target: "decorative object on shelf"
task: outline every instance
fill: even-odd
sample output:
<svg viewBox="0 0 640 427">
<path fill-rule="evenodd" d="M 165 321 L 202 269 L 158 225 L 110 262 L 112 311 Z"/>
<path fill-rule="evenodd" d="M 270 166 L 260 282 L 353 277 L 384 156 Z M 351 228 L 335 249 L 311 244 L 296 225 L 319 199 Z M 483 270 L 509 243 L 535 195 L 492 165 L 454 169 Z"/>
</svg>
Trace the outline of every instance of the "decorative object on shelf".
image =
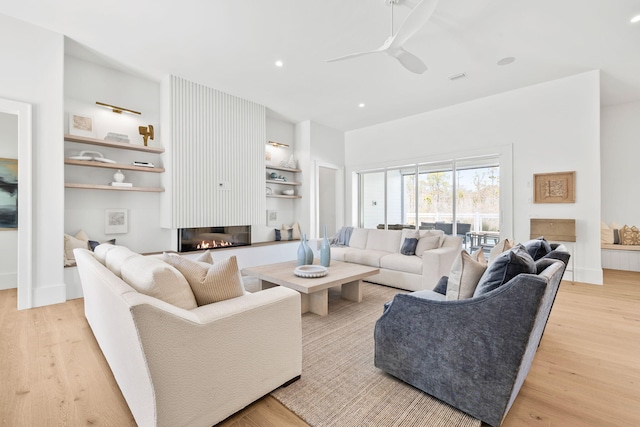
<svg viewBox="0 0 640 427">
<path fill-rule="evenodd" d="M 121 170 L 119 169 L 114 173 L 113 177 L 115 182 L 120 183 L 122 183 L 123 182 L 125 177 Z"/>
<path fill-rule="evenodd" d="M 277 225 L 278 221 L 278 212 L 275 210 L 267 210 L 267 226 L 273 226 Z"/>
<path fill-rule="evenodd" d="M 130 141 L 128 135 L 111 132 L 109 132 L 105 137 L 105 141 L 111 141 L 116 142 L 129 143 Z"/>
<path fill-rule="evenodd" d="M 18 228 L 18 160 L 14 159 L 0 158 L 0 197 L 2 200 L 2 206 L 0 209 L 0 230 L 14 230 Z"/>
<path fill-rule="evenodd" d="M 328 267 L 330 266 L 330 261 L 331 257 L 330 252 L 330 246 L 329 241 L 327 237 L 327 227 L 325 223 L 324 228 L 324 236 L 321 244 L 320 253 L 320 262 L 321 266 Z"/>
<path fill-rule="evenodd" d="M 273 193 L 272 189 L 270 187 L 266 187 L 266 195 L 272 195 Z"/>
<path fill-rule="evenodd" d="M 120 114 L 123 112 L 127 112 L 128 113 L 137 115 L 141 115 L 141 112 L 121 107 L 118 107 L 113 105 L 100 102 L 96 102 L 97 105 L 110 109 L 115 113 Z"/>
<path fill-rule="evenodd" d="M 105 234 L 123 234 L 128 232 L 128 217 L 126 209 L 105 209 Z"/>
<path fill-rule="evenodd" d="M 295 156 L 291 155 L 288 161 L 286 166 L 289 168 L 294 169 L 298 168 L 297 167 L 297 162 L 294 157 Z"/>
<path fill-rule="evenodd" d="M 69 113 L 69 134 L 74 135 L 95 138 L 96 134 L 94 126 L 94 122 L 92 117 L 87 115 L 76 113 Z"/>
<path fill-rule="evenodd" d="M 270 178 L 270 179 L 274 180 L 278 178 L 278 174 L 275 172 L 273 172 L 269 174 Z"/>
<path fill-rule="evenodd" d="M 575 203 L 575 171 L 570 172 L 548 173 L 538 174 L 534 174 L 534 203 Z"/>
<path fill-rule="evenodd" d="M 285 195 L 290 196 L 294 195 L 294 190 L 292 189 L 285 189 L 287 190 L 282 190 L 282 194 Z"/>
<path fill-rule="evenodd" d="M 271 141 L 268 141 L 268 144 L 273 146 L 274 147 L 278 148 L 279 147 L 289 147 L 289 145 L 287 144 Z"/>
<path fill-rule="evenodd" d="M 147 127 L 143 126 L 139 126 L 139 134 L 143 136 L 144 147 L 148 145 L 148 141 L 149 137 L 152 141 L 154 138 L 154 130 L 153 125 L 149 124 Z"/>
<path fill-rule="evenodd" d="M 325 266 L 311 265 L 305 265 L 303 266 L 299 266 L 294 269 L 294 275 L 305 278 L 317 278 L 326 276 L 328 274 L 328 270 Z"/>
<path fill-rule="evenodd" d="M 96 161 L 104 163 L 116 164 L 115 160 L 108 159 L 103 157 L 102 153 L 95 151 L 81 151 L 78 156 L 70 156 L 69 159 L 75 160 Z"/>
<path fill-rule="evenodd" d="M 135 166 L 146 167 L 150 168 L 154 168 L 155 167 L 153 163 L 149 162 L 137 161 L 133 161 L 132 165 Z"/>
</svg>

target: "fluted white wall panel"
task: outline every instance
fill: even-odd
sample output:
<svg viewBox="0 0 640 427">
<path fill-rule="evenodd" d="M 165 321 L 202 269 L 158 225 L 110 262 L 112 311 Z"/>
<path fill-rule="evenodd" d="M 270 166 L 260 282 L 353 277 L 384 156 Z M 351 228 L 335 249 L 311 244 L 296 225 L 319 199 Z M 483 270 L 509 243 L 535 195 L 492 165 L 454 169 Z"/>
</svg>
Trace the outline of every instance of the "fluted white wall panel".
<svg viewBox="0 0 640 427">
<path fill-rule="evenodd" d="M 171 198 L 171 228 L 259 224 L 263 222 L 266 208 L 264 147 L 266 138 L 266 118 L 263 106 L 177 77 L 170 76 L 171 140 L 171 167 L 166 171 L 170 174 Z"/>
</svg>

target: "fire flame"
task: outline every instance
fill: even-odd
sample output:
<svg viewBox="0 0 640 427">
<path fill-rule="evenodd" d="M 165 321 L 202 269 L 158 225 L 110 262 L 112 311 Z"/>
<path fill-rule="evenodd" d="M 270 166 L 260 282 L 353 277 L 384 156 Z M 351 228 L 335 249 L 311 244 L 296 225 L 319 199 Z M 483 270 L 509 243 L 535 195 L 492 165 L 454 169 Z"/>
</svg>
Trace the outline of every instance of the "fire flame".
<svg viewBox="0 0 640 427">
<path fill-rule="evenodd" d="M 203 249 L 216 248 L 223 247 L 232 246 L 232 242 L 227 242 L 223 240 L 221 241 L 206 241 L 204 240 L 197 244 L 197 249 Z"/>
</svg>

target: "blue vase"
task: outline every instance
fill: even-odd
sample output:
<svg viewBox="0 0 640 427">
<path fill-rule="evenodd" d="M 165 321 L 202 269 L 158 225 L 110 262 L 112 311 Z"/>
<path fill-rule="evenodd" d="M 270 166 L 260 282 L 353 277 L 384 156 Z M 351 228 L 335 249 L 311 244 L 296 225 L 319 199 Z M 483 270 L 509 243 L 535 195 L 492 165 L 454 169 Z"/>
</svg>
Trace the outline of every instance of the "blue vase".
<svg viewBox="0 0 640 427">
<path fill-rule="evenodd" d="M 306 264 L 306 252 L 305 248 L 306 244 L 306 240 L 303 237 L 297 251 L 297 266 L 301 266 Z"/>
<path fill-rule="evenodd" d="M 330 267 L 330 261 L 331 257 L 330 252 L 330 246 L 329 241 L 327 238 L 327 228 L 325 224 L 324 229 L 324 236 L 321 244 L 320 253 L 320 264 L 325 267 Z"/>
<path fill-rule="evenodd" d="M 313 264 L 313 252 L 309 246 L 306 240 L 306 234 L 303 234 L 303 238 L 302 243 L 304 247 L 305 253 L 305 265 L 309 265 Z"/>
</svg>

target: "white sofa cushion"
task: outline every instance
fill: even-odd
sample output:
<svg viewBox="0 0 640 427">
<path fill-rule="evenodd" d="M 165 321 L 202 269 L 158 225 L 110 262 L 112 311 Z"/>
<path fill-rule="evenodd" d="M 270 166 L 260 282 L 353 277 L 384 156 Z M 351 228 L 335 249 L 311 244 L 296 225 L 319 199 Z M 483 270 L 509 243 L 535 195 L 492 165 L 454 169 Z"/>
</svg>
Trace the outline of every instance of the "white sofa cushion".
<svg viewBox="0 0 640 427">
<path fill-rule="evenodd" d="M 402 230 L 391 230 L 369 229 L 366 245 L 366 250 L 383 251 L 393 253 L 399 252 L 402 245 L 402 241 L 401 239 L 403 232 Z"/>
<path fill-rule="evenodd" d="M 386 251 L 366 250 L 353 249 L 346 252 L 345 257 L 345 261 L 347 262 L 360 264 L 378 268 L 380 267 L 380 259 L 385 256 L 391 253 Z"/>
<path fill-rule="evenodd" d="M 200 306 L 241 296 L 244 294 L 244 289 L 241 275 L 237 265 L 237 260 L 235 256 L 229 258 L 218 262 L 212 265 L 205 263 L 191 260 L 180 256 L 176 254 L 170 254 L 166 253 L 163 258 L 168 263 L 175 267 L 184 275 L 195 297 L 198 306 Z"/>
<path fill-rule="evenodd" d="M 132 257 L 141 257 L 143 256 L 132 251 L 128 248 L 123 246 L 115 246 L 105 254 L 105 265 L 116 275 L 122 279 L 122 274 L 121 272 L 122 266 L 126 260 Z"/>
<path fill-rule="evenodd" d="M 331 259 L 338 261 L 345 262 L 345 256 L 347 252 L 352 249 L 349 247 L 331 247 L 330 254 L 331 252 Z"/>
<path fill-rule="evenodd" d="M 424 264 L 422 258 L 415 256 L 408 256 L 396 253 L 383 256 L 380 260 L 380 268 L 383 268 L 391 270 L 400 271 L 421 275 L 423 266 Z"/>
<path fill-rule="evenodd" d="M 368 235 L 369 229 L 359 228 L 355 228 L 352 233 L 349 243 L 349 247 L 354 248 L 361 249 L 365 249 L 367 244 Z"/>
<path fill-rule="evenodd" d="M 106 257 L 107 253 L 116 247 L 115 245 L 111 244 L 101 244 L 96 247 L 94 251 L 94 256 L 95 254 L 96 259 L 104 265 L 106 265 Z"/>
<path fill-rule="evenodd" d="M 198 307 L 193 293 L 187 281 L 184 277 L 177 269 L 157 258 L 139 255 L 127 258 L 122 264 L 121 271 L 123 280 L 139 292 L 156 298 L 178 307 L 188 310 Z"/>
</svg>

